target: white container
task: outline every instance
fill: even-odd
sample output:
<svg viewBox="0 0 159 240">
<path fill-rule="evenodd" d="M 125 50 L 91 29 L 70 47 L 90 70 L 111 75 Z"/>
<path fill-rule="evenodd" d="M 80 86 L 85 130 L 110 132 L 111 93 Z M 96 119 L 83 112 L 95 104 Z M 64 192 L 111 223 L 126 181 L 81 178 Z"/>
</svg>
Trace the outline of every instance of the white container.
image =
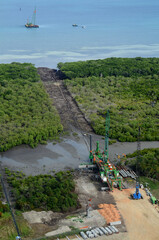
<svg viewBox="0 0 159 240">
<path fill-rule="evenodd" d="M 86 234 L 84 232 L 80 232 L 80 234 L 83 239 L 87 239 L 88 238 Z"/>
<path fill-rule="evenodd" d="M 95 228 L 98 230 L 100 236 L 104 235 L 103 234 L 103 233 L 99 228 Z"/>
<path fill-rule="evenodd" d="M 98 234 L 93 230 L 91 230 L 91 233 L 95 236 L 93 237 L 98 237 Z"/>
<path fill-rule="evenodd" d="M 90 238 L 94 238 L 95 237 L 94 234 L 90 234 L 89 237 Z"/>
<path fill-rule="evenodd" d="M 115 222 L 110 222 L 110 226 L 115 225 L 120 225 L 121 223 L 121 221 L 117 221 Z"/>
<path fill-rule="evenodd" d="M 98 230 L 95 228 L 92 230 L 97 234 L 99 234 Z"/>
<path fill-rule="evenodd" d="M 112 226 L 107 227 L 114 233 L 116 233 L 116 232 L 112 227 Z"/>
<path fill-rule="evenodd" d="M 106 230 L 109 234 L 112 234 L 112 232 L 108 227 L 105 228 Z"/>
<path fill-rule="evenodd" d="M 110 226 L 116 231 L 114 232 L 119 233 L 119 230 L 114 226 Z"/>
<path fill-rule="evenodd" d="M 106 232 L 106 236 L 107 235 L 111 234 L 105 229 L 107 228 L 104 228 Z"/>
<path fill-rule="evenodd" d="M 106 235 L 108 235 L 108 233 L 105 229 L 104 227 L 100 227 L 100 230 Z"/>
</svg>

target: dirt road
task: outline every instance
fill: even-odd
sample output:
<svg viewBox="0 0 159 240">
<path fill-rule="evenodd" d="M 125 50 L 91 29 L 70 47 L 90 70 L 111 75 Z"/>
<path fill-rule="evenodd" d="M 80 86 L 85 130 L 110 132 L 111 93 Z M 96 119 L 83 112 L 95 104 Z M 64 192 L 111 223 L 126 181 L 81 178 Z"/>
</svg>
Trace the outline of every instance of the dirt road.
<svg viewBox="0 0 159 240">
<path fill-rule="evenodd" d="M 117 206 L 125 221 L 125 224 L 127 228 L 128 233 L 128 237 L 127 240 L 135 240 L 133 239 L 140 240 L 158 240 L 159 238 L 159 214 L 155 208 L 150 202 L 143 189 L 141 192 L 144 197 L 144 199 L 138 200 L 134 200 L 130 199 L 130 193 L 134 193 L 135 189 L 125 189 L 121 192 L 115 189 L 113 193 L 111 193 L 115 199 Z"/>
</svg>

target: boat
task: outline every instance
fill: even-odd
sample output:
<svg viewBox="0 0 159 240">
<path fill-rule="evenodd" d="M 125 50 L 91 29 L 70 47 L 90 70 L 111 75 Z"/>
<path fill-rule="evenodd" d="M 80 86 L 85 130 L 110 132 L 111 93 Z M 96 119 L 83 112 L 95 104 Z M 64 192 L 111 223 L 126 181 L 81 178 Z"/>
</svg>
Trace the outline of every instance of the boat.
<svg viewBox="0 0 159 240">
<path fill-rule="evenodd" d="M 72 24 L 73 27 L 78 27 L 78 25 L 76 24 Z"/>
<path fill-rule="evenodd" d="M 40 26 L 35 24 L 36 14 L 36 7 L 33 13 L 32 20 L 30 23 L 28 19 L 27 22 L 25 25 L 26 28 L 40 28 L 38 27 Z"/>
</svg>

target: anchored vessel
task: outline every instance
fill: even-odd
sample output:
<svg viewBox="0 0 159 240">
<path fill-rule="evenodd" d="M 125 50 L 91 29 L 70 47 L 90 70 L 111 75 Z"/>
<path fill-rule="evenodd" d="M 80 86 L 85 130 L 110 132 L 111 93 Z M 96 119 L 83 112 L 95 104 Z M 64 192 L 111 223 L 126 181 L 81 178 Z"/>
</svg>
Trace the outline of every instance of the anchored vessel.
<svg viewBox="0 0 159 240">
<path fill-rule="evenodd" d="M 27 22 L 25 25 L 25 27 L 30 28 L 40 28 L 38 27 L 40 26 L 35 24 L 36 14 L 36 7 L 33 13 L 32 20 L 30 23 L 28 19 Z"/>
</svg>

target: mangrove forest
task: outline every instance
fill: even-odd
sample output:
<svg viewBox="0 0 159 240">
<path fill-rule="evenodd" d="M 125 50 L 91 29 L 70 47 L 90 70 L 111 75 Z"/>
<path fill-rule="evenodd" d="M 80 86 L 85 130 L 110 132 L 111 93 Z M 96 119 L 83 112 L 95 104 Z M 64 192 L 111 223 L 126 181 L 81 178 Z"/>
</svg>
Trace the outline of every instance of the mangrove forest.
<svg viewBox="0 0 159 240">
<path fill-rule="evenodd" d="M 46 143 L 47 140 L 52 138 L 58 134 L 63 128 L 60 122 L 60 118 L 49 97 L 44 88 L 36 69 L 32 64 L 26 63 L 13 63 L 9 64 L 0 64 L 0 133 L 0 151 L 2 152 L 7 150 L 15 146 L 23 144 L 27 144 L 32 147 L 36 147 L 38 143 Z"/>
<path fill-rule="evenodd" d="M 110 131 L 109 135 L 111 139 L 117 139 L 122 142 L 126 141 L 131 142 L 136 141 L 138 137 L 138 128 L 141 127 L 140 140 L 143 141 L 159 141 L 159 62 L 159 58 L 139 58 L 110 58 L 102 60 L 92 60 L 83 62 L 59 63 L 58 67 L 65 75 L 65 82 L 66 86 L 70 91 L 81 109 L 97 134 L 105 135 L 105 119 L 107 110 L 110 110 Z"/>
</svg>

